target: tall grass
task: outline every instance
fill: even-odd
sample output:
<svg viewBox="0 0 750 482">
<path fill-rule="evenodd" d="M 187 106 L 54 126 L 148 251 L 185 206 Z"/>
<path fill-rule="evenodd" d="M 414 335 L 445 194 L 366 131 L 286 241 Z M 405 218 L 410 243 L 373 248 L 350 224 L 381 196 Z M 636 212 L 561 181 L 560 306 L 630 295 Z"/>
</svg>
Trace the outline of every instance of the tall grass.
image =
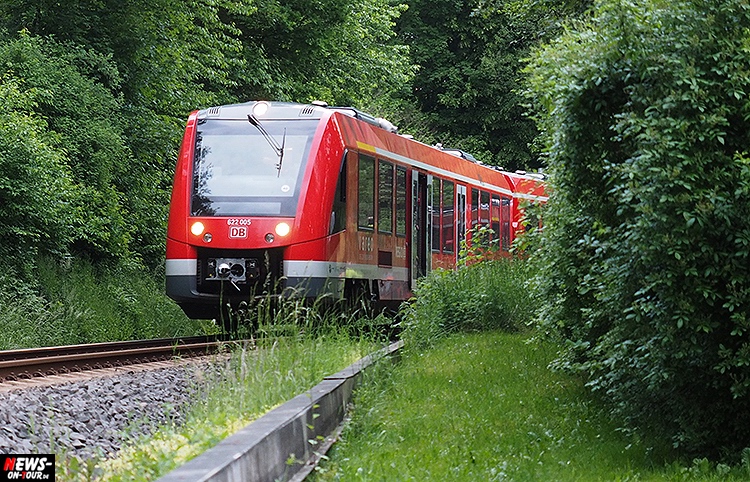
<svg viewBox="0 0 750 482">
<path fill-rule="evenodd" d="M 355 339 L 363 337 L 377 339 L 387 338 L 393 328 L 394 323 L 393 318 L 379 312 L 367 300 L 343 300 L 335 299 L 329 294 L 324 294 L 312 299 L 306 297 L 303 288 L 285 288 L 280 297 L 266 297 L 255 300 L 250 304 L 243 302 L 228 314 L 229 319 L 218 320 L 227 325 L 231 325 L 235 335 L 242 337 L 268 337 L 294 335 L 299 331 L 308 335 L 320 335 L 325 336 L 339 332 Z"/>
<path fill-rule="evenodd" d="M 531 297 L 525 283 L 530 265 L 523 259 L 503 259 L 485 260 L 461 266 L 455 271 L 439 270 L 433 271 L 419 282 L 413 302 L 403 308 L 403 337 L 407 344 L 413 347 L 429 345 L 450 333 L 484 330 L 496 330 L 517 331 L 525 328 L 534 315 Z"/>
<path fill-rule="evenodd" d="M 551 371 L 547 368 L 557 349 L 549 342 L 530 339 L 527 333 L 480 332 L 455 334 L 437 341 L 429 350 L 405 352 L 400 365 L 368 379 L 358 391 L 353 419 L 323 465 L 318 470 L 316 481 L 552 481 L 741 481 L 750 478 L 750 457 L 741 466 L 731 467 L 702 460 L 675 462 L 669 442 L 659 442 L 618 430 L 619 422 L 611 418 L 605 406 L 590 397 L 581 380 L 564 373 Z"/>
<path fill-rule="evenodd" d="M 210 322 L 189 320 L 175 304 L 165 296 L 163 286 L 163 274 L 145 272 L 137 265 L 122 265 L 111 267 L 96 267 L 87 261 L 77 260 L 66 266 L 50 259 L 40 259 L 37 265 L 36 278 L 33 284 L 7 275 L 0 275 L 0 323 L 4 327 L 0 334 L 0 349 L 7 349 L 180 336 L 200 334 L 217 330 Z"/>
<path fill-rule="evenodd" d="M 208 449 L 272 408 L 304 392 L 320 382 L 324 376 L 338 371 L 375 349 L 374 337 L 352 337 L 344 330 L 336 330 L 331 319 L 328 333 L 310 334 L 303 323 L 297 323 L 296 327 L 276 325 L 286 336 L 261 337 L 253 344 L 246 345 L 232 353 L 228 361 L 205 369 L 197 369 L 193 375 L 195 381 L 192 403 L 181 425 L 164 425 L 147 437 L 133 437 L 115 458 L 84 462 L 74 458 L 66 458 L 57 466 L 61 480 L 88 480 L 92 477 L 104 480 L 153 480 Z"/>
</svg>

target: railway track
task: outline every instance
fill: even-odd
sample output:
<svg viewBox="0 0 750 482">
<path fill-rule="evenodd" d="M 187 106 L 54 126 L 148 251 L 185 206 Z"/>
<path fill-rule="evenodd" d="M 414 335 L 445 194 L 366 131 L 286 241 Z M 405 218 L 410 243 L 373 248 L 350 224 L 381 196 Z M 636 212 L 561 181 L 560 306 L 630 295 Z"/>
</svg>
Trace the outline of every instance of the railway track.
<svg viewBox="0 0 750 482">
<path fill-rule="evenodd" d="M 170 360 L 179 357 L 192 357 L 206 355 L 218 352 L 228 342 L 226 338 L 219 336 L 202 336 L 200 337 L 185 337 L 170 339 L 160 339 L 78 345 L 0 351 L 0 381 L 25 379 L 105 368 L 113 368 L 142 363 Z"/>
</svg>

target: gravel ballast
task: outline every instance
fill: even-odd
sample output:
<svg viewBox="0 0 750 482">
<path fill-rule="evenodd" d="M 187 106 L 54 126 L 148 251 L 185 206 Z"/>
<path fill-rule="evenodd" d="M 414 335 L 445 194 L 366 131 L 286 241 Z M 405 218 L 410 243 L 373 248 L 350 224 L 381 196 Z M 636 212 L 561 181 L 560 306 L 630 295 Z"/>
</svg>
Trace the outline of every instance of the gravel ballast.
<svg viewBox="0 0 750 482">
<path fill-rule="evenodd" d="M 35 453 L 57 454 L 87 459 L 94 457 L 113 457 L 127 438 L 149 434 L 157 427 L 166 423 L 182 424 L 183 412 L 191 398 L 197 395 L 196 371 L 203 372 L 206 366 L 183 364 L 153 370 L 133 371 L 122 369 L 115 375 L 46 386 L 17 389 L 0 394 L 0 453 L 12 454 Z"/>
</svg>

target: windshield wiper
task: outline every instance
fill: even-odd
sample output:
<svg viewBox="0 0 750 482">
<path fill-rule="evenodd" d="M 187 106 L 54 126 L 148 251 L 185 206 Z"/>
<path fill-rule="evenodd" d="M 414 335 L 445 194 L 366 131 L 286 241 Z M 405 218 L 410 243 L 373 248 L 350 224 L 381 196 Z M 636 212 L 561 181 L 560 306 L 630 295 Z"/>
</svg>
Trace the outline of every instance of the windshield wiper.
<svg viewBox="0 0 750 482">
<path fill-rule="evenodd" d="M 279 162 L 276 166 L 277 170 L 277 177 L 280 177 L 283 160 L 286 134 L 286 127 L 284 131 L 281 145 L 267 132 L 259 120 L 252 114 L 248 114 L 248 121 L 255 127 L 256 127 L 268 143 L 274 150 L 279 158 Z"/>
</svg>

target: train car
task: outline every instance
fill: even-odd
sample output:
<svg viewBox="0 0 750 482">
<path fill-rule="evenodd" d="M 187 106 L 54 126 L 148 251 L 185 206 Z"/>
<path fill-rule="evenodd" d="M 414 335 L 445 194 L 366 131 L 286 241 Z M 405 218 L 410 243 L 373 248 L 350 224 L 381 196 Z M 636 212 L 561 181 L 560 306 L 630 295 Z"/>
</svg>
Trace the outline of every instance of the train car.
<svg viewBox="0 0 750 482">
<path fill-rule="evenodd" d="M 286 295 L 313 298 L 324 295 L 336 300 L 363 296 L 382 303 L 397 303 L 410 297 L 417 279 L 435 268 L 454 268 L 459 248 L 471 226 L 483 224 L 494 229 L 506 250 L 514 238 L 514 186 L 507 174 L 450 151 L 432 147 L 398 134 L 392 124 L 349 107 L 259 101 L 211 108 L 190 113 L 176 168 L 168 225 L 166 267 L 167 293 L 191 318 L 218 318 L 222 308 L 262 296 Z"/>
<path fill-rule="evenodd" d="M 530 203 L 538 202 L 541 200 L 546 201 L 548 196 L 546 182 L 546 175 L 540 172 L 529 173 L 525 171 L 505 172 L 514 192 L 511 210 L 513 214 L 512 227 L 514 232 L 519 232 L 522 228 L 521 223 L 524 216 L 524 206 Z M 525 228 L 527 230 L 533 227 L 542 227 L 542 220 L 535 217 L 535 219 L 528 219 Z M 531 214 L 536 217 L 536 212 Z"/>
</svg>

